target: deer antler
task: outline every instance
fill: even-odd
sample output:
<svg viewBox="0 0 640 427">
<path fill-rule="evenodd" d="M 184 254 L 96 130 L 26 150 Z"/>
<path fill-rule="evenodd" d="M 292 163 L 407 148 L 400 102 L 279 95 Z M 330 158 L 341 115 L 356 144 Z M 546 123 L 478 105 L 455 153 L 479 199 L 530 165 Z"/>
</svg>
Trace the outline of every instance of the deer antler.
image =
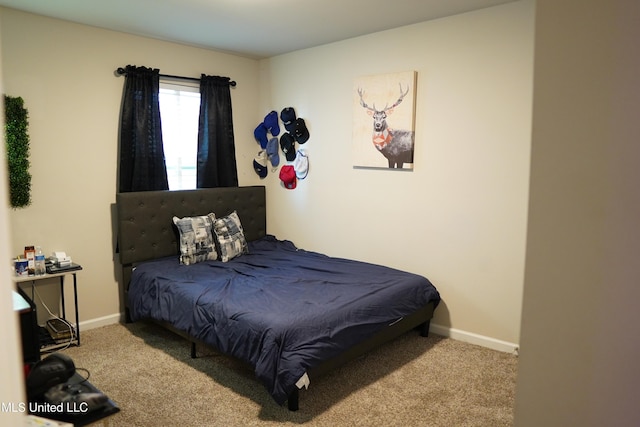
<svg viewBox="0 0 640 427">
<path fill-rule="evenodd" d="M 363 88 L 358 88 L 358 93 L 360 97 L 360 102 L 361 106 L 371 111 L 377 111 L 375 108 L 375 103 L 373 107 L 373 108 L 368 106 L 365 102 L 363 98 L 364 92 L 362 89 Z"/>
<path fill-rule="evenodd" d="M 394 104 L 390 106 L 385 106 L 384 110 L 380 110 L 380 112 L 385 112 L 396 107 L 401 103 L 403 99 L 407 94 L 409 90 L 409 86 L 403 91 L 401 82 L 399 85 L 401 95 Z M 364 92 L 362 88 L 358 88 L 358 93 L 360 97 L 360 102 L 361 106 L 371 111 L 377 112 L 378 111 L 375 106 L 375 103 L 372 108 L 363 100 Z"/>
<path fill-rule="evenodd" d="M 401 82 L 399 85 L 401 94 L 397 101 L 391 106 L 389 107 L 384 106 L 386 107 L 381 111 L 387 111 L 394 108 L 400 104 L 405 96 L 406 96 L 409 90 L 409 86 L 408 85 L 406 91 L 403 92 Z"/>
</svg>

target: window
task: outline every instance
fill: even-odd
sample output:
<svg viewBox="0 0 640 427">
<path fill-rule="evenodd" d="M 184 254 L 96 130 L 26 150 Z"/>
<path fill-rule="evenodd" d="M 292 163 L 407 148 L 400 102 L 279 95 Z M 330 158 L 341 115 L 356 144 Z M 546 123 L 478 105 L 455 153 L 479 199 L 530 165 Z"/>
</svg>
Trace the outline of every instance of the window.
<svg viewBox="0 0 640 427">
<path fill-rule="evenodd" d="M 168 180 L 170 190 L 195 189 L 197 185 L 197 174 L 196 170 L 197 160 L 198 131 L 200 100 L 199 87 L 160 82 L 160 88 L 159 99 L 162 128 L 163 143 Z"/>
</svg>

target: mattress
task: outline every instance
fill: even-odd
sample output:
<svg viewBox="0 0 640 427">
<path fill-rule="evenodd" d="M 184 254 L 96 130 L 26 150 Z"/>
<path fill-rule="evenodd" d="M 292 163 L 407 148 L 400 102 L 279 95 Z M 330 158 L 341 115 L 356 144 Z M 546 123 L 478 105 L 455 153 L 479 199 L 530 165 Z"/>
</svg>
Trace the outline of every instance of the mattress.
<svg viewBox="0 0 640 427">
<path fill-rule="evenodd" d="M 150 261 L 138 265 L 133 272 L 128 294 L 131 320 L 148 318 L 165 322 L 224 353 L 248 362 L 254 368 L 255 374 L 278 404 L 283 404 L 307 370 L 337 355 L 430 303 L 441 301 L 438 292 L 428 279 L 422 276 L 379 265 L 333 257 L 297 248 L 293 243 L 269 235 L 249 243 L 249 252 L 227 262 L 208 261 L 186 266 L 180 264 L 177 256 Z"/>
</svg>

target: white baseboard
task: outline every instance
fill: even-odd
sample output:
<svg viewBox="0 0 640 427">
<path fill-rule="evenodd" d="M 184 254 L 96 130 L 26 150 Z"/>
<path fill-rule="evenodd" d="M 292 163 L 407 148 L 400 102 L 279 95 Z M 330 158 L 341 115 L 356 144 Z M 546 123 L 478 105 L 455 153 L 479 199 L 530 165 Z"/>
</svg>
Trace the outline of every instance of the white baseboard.
<svg viewBox="0 0 640 427">
<path fill-rule="evenodd" d="M 80 322 L 80 332 L 96 328 L 113 324 L 119 323 L 122 317 L 120 313 L 116 313 L 118 314 L 114 314 L 98 318 Z"/>
<path fill-rule="evenodd" d="M 517 344 L 504 341 L 477 334 L 431 323 L 430 326 L 430 331 L 437 335 L 448 337 L 457 340 L 484 347 L 503 352 L 510 353 L 517 355 L 519 350 L 519 345 Z"/>
</svg>

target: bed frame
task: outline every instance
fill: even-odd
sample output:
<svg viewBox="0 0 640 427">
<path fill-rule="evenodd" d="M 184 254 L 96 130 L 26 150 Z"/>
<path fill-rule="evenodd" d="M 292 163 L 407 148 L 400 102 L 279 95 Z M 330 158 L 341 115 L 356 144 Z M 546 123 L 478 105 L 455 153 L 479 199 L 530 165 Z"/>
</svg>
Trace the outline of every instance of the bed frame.
<svg viewBox="0 0 640 427">
<path fill-rule="evenodd" d="M 236 210 L 241 220 L 246 240 L 251 241 L 266 236 L 266 194 L 264 186 L 249 186 L 175 191 L 155 191 L 120 193 L 116 194 L 117 228 L 119 255 L 122 271 L 120 284 L 125 315 L 125 321 L 130 322 L 128 303 L 128 287 L 133 269 L 137 263 L 150 260 L 179 254 L 178 234 L 173 225 L 172 219 L 174 215 L 179 217 L 203 215 L 213 211 L 219 218 Z M 435 308 L 433 303 L 429 303 L 419 311 L 395 323 L 364 342 L 360 343 L 339 355 L 310 370 L 307 374 L 311 380 L 332 370 L 397 337 L 414 328 L 420 328 L 421 335 L 428 336 L 430 320 Z M 161 325 L 184 337 L 191 342 L 191 356 L 195 357 L 197 340 L 167 324 Z M 299 392 L 296 388 L 288 397 L 288 408 L 293 411 L 298 410 L 299 404 Z"/>
</svg>

